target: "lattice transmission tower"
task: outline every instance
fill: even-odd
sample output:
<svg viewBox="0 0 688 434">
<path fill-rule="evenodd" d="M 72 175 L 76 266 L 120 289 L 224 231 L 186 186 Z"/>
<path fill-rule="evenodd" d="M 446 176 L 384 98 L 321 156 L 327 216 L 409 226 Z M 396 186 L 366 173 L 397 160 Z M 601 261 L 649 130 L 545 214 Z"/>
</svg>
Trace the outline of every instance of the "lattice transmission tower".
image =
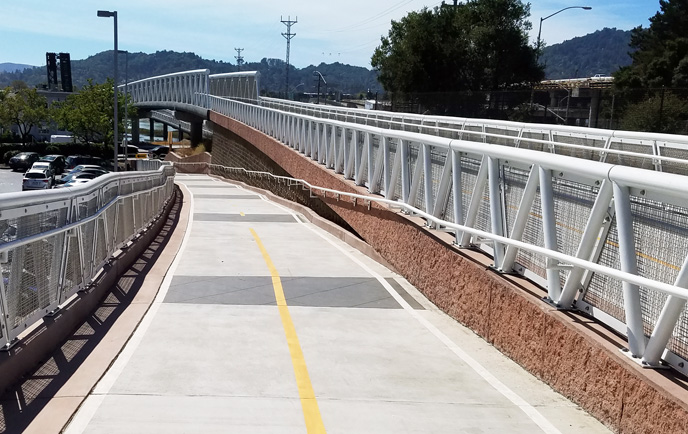
<svg viewBox="0 0 688 434">
<path fill-rule="evenodd" d="M 286 84 L 285 93 L 288 98 L 289 92 L 289 80 L 290 58 L 290 41 L 296 34 L 291 32 L 291 27 L 298 22 L 298 16 L 293 22 L 289 17 L 285 21 L 281 16 L 281 21 L 287 28 L 287 32 L 281 35 L 287 40 L 286 59 Z"/>
<path fill-rule="evenodd" d="M 242 48 L 235 48 L 235 51 L 237 51 L 237 56 L 235 56 L 235 58 L 237 62 L 237 71 L 241 71 L 241 66 L 244 60 L 245 59 L 241 56 L 241 52 L 245 50 Z"/>
</svg>

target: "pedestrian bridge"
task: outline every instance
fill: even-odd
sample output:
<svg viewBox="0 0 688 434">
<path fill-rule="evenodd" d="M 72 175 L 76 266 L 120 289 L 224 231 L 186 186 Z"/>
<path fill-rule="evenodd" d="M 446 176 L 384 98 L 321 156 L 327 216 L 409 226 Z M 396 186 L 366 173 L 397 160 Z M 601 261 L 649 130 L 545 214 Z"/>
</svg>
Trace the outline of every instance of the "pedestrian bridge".
<svg viewBox="0 0 688 434">
<path fill-rule="evenodd" d="M 241 75 L 218 78 L 200 70 L 134 82 L 130 91 L 137 103 L 149 109 L 189 110 L 204 116 L 214 135 L 212 164 L 175 165 L 190 222 L 179 254 L 151 295 L 139 290 L 152 306 L 135 333 L 98 384 L 72 400 L 80 407 L 66 432 L 183 430 L 293 432 L 454 432 L 459 425 L 463 431 L 572 432 L 603 429 L 572 406 L 526 377 L 480 341 L 468 342 L 469 333 L 436 310 L 436 305 L 614 429 L 623 432 L 686 432 L 687 321 L 685 314 L 688 192 L 683 188 L 688 142 L 684 137 L 355 110 L 304 104 L 233 94 L 231 80 L 247 80 Z M 0 206 L 3 336 L 10 355 L 30 352 L 31 327 L 50 330 L 118 267 L 112 265 L 163 228 L 166 214 L 180 198 L 172 192 L 172 166 L 163 165 L 156 171 L 110 176 L 67 194 L 55 192 L 3 199 Z M 368 252 L 377 262 L 350 247 Z M 665 372 L 641 367 L 672 368 Z"/>
</svg>

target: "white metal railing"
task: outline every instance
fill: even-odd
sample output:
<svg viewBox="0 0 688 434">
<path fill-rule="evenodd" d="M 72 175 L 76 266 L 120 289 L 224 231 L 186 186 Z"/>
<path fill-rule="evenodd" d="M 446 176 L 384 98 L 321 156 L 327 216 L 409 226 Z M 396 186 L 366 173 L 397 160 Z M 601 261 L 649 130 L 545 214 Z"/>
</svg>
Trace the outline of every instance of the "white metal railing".
<svg viewBox="0 0 688 434">
<path fill-rule="evenodd" d="M 161 108 L 174 108 L 188 106 L 207 108 L 207 96 L 209 92 L 209 70 L 205 69 L 169 74 L 135 81 L 128 84 L 129 95 L 134 103 L 144 103 L 157 106 Z"/>
<path fill-rule="evenodd" d="M 677 174 L 653 171 L 511 146 L 450 138 L 292 112 L 210 96 L 210 109 L 233 118 L 263 132 L 361 186 L 366 186 L 371 194 L 365 199 L 394 204 L 426 218 L 430 226 L 454 233 L 459 246 L 480 248 L 492 255 L 498 270 L 521 273 L 546 287 L 552 303 L 564 309 L 575 307 L 597 318 L 627 336 L 631 353 L 650 366 L 657 366 L 662 358 L 678 369 L 687 372 L 684 362 L 688 357 L 688 322 L 685 309 L 688 279 L 688 191 L 684 187 L 688 178 Z"/>
<path fill-rule="evenodd" d="M 465 118 L 366 110 L 304 103 L 263 97 L 260 102 L 263 106 L 311 116 L 439 136 L 530 149 L 612 163 L 682 174 L 688 174 L 688 136 L 620 131 L 567 126 Z"/>
<path fill-rule="evenodd" d="M 0 315 L 0 347 L 9 348 L 21 333 L 66 302 L 78 291 L 87 287 L 99 274 L 112 255 L 150 225 L 161 213 L 174 192 L 174 170 L 171 165 L 158 163 L 159 169 L 154 171 L 107 174 L 80 186 L 42 192 L 0 194 Z"/>
</svg>

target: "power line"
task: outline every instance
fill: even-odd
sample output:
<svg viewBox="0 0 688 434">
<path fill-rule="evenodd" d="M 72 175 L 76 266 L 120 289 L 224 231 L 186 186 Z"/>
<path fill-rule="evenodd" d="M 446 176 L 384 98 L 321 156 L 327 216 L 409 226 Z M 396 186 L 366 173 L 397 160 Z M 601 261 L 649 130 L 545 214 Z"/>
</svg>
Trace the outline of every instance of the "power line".
<svg viewBox="0 0 688 434">
<path fill-rule="evenodd" d="M 286 59 L 286 83 L 285 92 L 288 96 L 289 83 L 290 51 L 290 43 L 291 39 L 297 35 L 295 33 L 291 33 L 291 27 L 298 22 L 298 16 L 294 21 L 290 20 L 289 16 L 287 20 L 283 20 L 281 16 L 281 21 L 287 28 L 287 32 L 281 35 L 287 40 Z"/>
<path fill-rule="evenodd" d="M 245 50 L 242 48 L 235 48 L 235 49 L 237 52 L 237 56 L 235 56 L 235 58 L 237 61 L 237 70 L 240 71 L 241 71 L 241 66 L 244 60 L 245 59 L 241 56 L 241 52 Z"/>
<path fill-rule="evenodd" d="M 375 21 L 386 16 L 400 8 L 409 4 L 415 0 L 402 0 L 402 1 L 375 15 L 358 23 L 350 25 L 340 29 L 334 30 L 332 32 L 342 32 L 352 30 L 357 28 L 361 26 Z"/>
</svg>

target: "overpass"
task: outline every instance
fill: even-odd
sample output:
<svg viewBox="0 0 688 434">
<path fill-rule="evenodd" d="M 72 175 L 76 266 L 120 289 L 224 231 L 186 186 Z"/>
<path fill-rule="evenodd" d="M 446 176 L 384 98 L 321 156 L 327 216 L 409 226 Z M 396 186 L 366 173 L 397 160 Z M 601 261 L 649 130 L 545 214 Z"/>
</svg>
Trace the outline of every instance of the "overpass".
<svg viewBox="0 0 688 434">
<path fill-rule="evenodd" d="M 428 299 L 615 429 L 624 432 L 679 432 L 686 427 L 684 382 L 686 353 L 685 278 L 686 244 L 685 138 L 673 136 L 339 109 L 268 99 L 248 100 L 199 92 L 198 87 L 210 89 L 213 78 L 205 70 L 146 80 L 145 87 L 156 92 L 134 94 L 140 104 L 180 110 L 179 104 L 193 104 L 198 115 L 204 111 L 214 130 L 213 164 L 195 167 L 214 176 L 264 188 L 303 204 L 361 237 L 393 268 Z M 305 259 L 317 269 L 328 263 L 325 256 Z M 387 294 L 403 307 L 403 291 L 393 290 Z M 205 193 L 209 208 L 219 206 L 217 194 Z M 175 93 L 160 92 L 162 84 L 177 81 Z M 639 367 L 671 367 L 676 374 L 645 370 Z M 109 400 L 105 391 L 85 402 Z M 3 252 L 21 248 L 19 244 L 0 245 Z M 190 179 L 208 188 L 208 178 Z M 9 344 L 17 335 L 3 335 Z M 532 415 L 527 404 L 520 409 Z M 21 245 L 36 241 L 28 237 Z"/>
</svg>

